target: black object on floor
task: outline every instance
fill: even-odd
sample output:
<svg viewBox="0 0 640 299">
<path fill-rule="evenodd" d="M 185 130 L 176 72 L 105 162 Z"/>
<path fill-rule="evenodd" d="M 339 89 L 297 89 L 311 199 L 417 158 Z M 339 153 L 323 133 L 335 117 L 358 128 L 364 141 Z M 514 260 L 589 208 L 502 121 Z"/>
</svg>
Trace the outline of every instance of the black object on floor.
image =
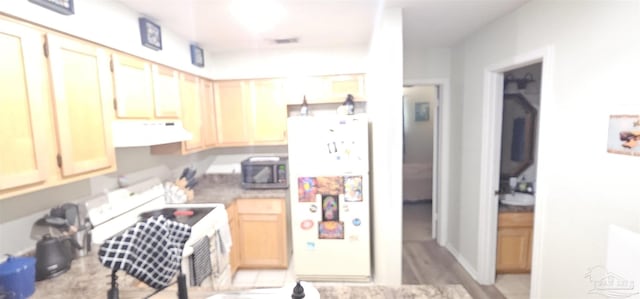
<svg viewBox="0 0 640 299">
<path fill-rule="evenodd" d="M 301 285 L 299 280 L 296 284 L 296 285 L 293 290 L 292 299 L 301 299 L 305 297 L 304 289 Z"/>
</svg>

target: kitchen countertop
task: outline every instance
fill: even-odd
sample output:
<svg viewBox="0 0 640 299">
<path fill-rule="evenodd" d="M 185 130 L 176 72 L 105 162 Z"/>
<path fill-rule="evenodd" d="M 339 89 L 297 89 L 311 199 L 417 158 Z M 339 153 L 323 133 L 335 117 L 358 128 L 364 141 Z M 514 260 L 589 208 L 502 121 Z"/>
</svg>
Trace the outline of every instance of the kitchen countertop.
<svg viewBox="0 0 640 299">
<path fill-rule="evenodd" d="M 110 280 L 111 271 L 99 262 L 96 251 L 92 251 L 88 255 L 74 260 L 70 270 L 56 277 L 36 283 L 36 290 L 31 299 L 106 298 Z M 437 298 L 460 299 L 470 299 L 471 297 L 461 285 L 444 285 L 440 286 L 422 285 L 382 286 L 377 285 L 363 286 L 348 286 L 340 284 L 334 286 L 324 283 L 317 287 L 322 299 L 355 298 Z M 118 271 L 119 294 L 121 299 L 137 299 L 149 296 L 154 290 L 122 271 Z M 204 299 L 217 293 L 213 290 L 197 287 L 189 287 L 188 293 L 190 299 Z M 175 284 L 150 298 L 156 299 L 176 298 L 177 287 Z"/>
<path fill-rule="evenodd" d="M 535 205 L 529 206 L 524 206 L 508 205 L 500 203 L 499 206 L 499 213 L 521 213 L 534 212 L 535 208 Z"/>
<path fill-rule="evenodd" d="M 256 189 L 250 190 L 241 188 L 241 174 L 206 174 L 199 179 L 198 184 L 194 189 L 194 198 L 193 203 L 221 203 L 227 205 L 237 198 L 287 198 L 288 189 Z"/>
</svg>

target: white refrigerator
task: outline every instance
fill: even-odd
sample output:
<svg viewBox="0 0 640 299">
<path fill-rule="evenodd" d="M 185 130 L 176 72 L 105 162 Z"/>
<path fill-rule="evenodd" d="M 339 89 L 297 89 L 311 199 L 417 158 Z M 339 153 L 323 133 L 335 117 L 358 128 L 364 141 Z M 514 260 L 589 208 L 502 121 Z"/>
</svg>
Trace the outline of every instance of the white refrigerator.
<svg viewBox="0 0 640 299">
<path fill-rule="evenodd" d="M 371 277 L 369 171 L 369 148 L 368 119 L 366 114 L 355 115 L 295 116 L 288 118 L 288 141 L 291 223 L 292 227 L 294 270 L 298 279 L 313 281 L 369 281 Z"/>
</svg>

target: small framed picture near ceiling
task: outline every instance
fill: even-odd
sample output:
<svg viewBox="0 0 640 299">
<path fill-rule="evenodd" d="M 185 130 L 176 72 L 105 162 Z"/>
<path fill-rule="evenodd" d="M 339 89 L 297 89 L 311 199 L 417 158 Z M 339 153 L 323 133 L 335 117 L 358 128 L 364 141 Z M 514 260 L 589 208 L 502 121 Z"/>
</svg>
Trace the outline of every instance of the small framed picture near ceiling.
<svg viewBox="0 0 640 299">
<path fill-rule="evenodd" d="M 48 9 L 64 15 L 74 15 L 74 4 L 73 0 L 30 0 L 28 1 L 43 7 Z"/>
<path fill-rule="evenodd" d="M 191 46 L 190 44 L 191 62 L 192 64 L 199 67 L 204 67 L 204 54 L 203 49 L 197 46 L 192 44 Z"/>
<path fill-rule="evenodd" d="M 416 122 L 421 121 L 429 121 L 429 103 L 427 102 L 419 102 L 415 103 L 415 120 Z"/>
<path fill-rule="evenodd" d="M 622 154 L 640 157 L 640 115 L 611 115 L 609 122 L 608 138 L 607 151 L 610 153 Z"/>
<path fill-rule="evenodd" d="M 143 45 L 154 50 L 162 50 L 161 27 L 158 25 L 145 18 L 139 18 L 139 23 L 141 39 L 142 45 Z"/>
</svg>

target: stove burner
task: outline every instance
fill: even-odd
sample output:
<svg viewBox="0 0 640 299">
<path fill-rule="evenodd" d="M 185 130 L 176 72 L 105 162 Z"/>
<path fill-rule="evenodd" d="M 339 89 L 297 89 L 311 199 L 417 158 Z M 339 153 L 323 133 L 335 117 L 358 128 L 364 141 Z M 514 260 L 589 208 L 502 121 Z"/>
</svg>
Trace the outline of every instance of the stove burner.
<svg viewBox="0 0 640 299">
<path fill-rule="evenodd" d="M 145 220 L 149 218 L 161 215 L 168 219 L 192 226 L 204 217 L 211 211 L 216 207 L 210 208 L 165 208 L 157 210 L 148 211 L 140 214 L 138 217 L 140 221 Z"/>
</svg>

